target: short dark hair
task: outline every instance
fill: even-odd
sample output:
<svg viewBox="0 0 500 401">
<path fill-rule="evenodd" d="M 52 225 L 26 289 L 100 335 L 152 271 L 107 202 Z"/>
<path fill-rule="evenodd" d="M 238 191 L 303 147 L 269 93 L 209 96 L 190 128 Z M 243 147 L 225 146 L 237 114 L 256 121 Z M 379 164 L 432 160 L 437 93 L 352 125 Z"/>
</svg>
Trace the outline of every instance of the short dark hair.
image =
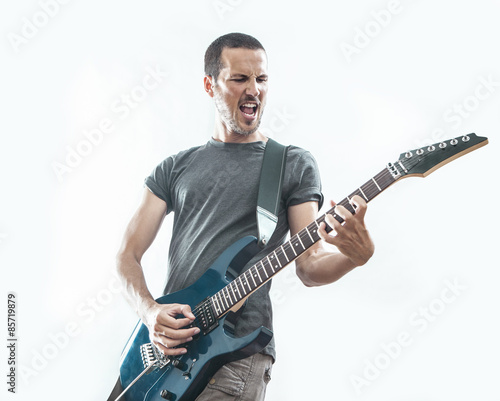
<svg viewBox="0 0 500 401">
<path fill-rule="evenodd" d="M 218 38 L 212 42 L 205 52 L 205 74 L 213 77 L 216 82 L 223 65 L 221 59 L 221 55 L 224 48 L 244 48 L 254 50 L 258 49 L 265 50 L 261 43 L 256 39 L 249 35 L 241 33 L 229 33 Z"/>
</svg>

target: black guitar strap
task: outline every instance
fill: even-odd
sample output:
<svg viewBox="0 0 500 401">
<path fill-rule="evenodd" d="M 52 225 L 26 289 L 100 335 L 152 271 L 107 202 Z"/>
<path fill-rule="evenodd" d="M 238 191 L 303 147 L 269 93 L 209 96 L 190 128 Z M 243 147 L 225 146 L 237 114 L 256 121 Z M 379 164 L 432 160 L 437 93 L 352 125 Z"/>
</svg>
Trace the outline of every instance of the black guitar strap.
<svg viewBox="0 0 500 401">
<path fill-rule="evenodd" d="M 278 211 L 281 194 L 282 184 L 285 168 L 287 148 L 270 138 L 269 138 L 265 148 L 261 172 L 257 206 L 258 243 L 261 248 L 266 246 L 276 227 L 278 220 Z"/>
</svg>

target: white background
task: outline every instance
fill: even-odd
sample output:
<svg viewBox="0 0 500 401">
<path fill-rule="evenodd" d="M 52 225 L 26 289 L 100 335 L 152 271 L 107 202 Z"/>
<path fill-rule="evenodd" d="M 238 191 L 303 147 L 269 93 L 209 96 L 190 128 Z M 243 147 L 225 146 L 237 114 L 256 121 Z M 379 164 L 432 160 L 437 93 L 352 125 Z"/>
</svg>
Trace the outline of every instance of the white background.
<svg viewBox="0 0 500 401">
<path fill-rule="evenodd" d="M 202 87 L 204 50 L 214 38 L 235 30 L 255 35 L 265 46 L 269 55 L 270 93 L 263 126 L 276 140 L 301 146 L 313 152 L 320 166 L 326 199 L 340 200 L 406 150 L 472 132 L 489 137 L 490 144 L 446 166 L 424 179 L 411 178 L 396 184 L 370 204 L 366 221 L 377 247 L 373 260 L 332 285 L 309 290 L 297 282 L 292 267 L 275 280 L 273 291 L 278 358 L 266 400 L 343 400 L 398 401 L 500 399 L 498 387 L 499 367 L 498 280 L 498 167 L 495 161 L 500 120 L 500 54 L 498 50 L 500 2 L 496 1 L 365 1 L 359 2 L 321 1 L 105 1 L 70 1 L 48 14 L 37 0 L 2 4 L 0 153 L 1 187 L 0 241 L 2 321 L 6 321 L 6 296 L 10 290 L 17 294 L 18 371 L 17 393 L 8 399 L 104 400 L 116 379 L 120 353 L 137 319 L 116 288 L 113 262 L 125 227 L 141 197 L 144 177 L 166 156 L 207 141 L 213 130 L 213 105 Z M 171 215 L 143 263 L 152 292 L 158 297 L 164 283 Z M 86 146 L 84 131 L 98 128 L 101 121 L 112 121 L 113 127 L 96 145 Z M 139 87 L 152 68 L 166 74 L 154 89 L 143 91 Z M 126 113 L 115 111 L 123 95 L 145 96 Z M 1 345 L 2 400 L 7 392 L 7 352 Z M 68 156 L 78 149 L 86 154 L 78 160 Z M 421 308 L 432 308 L 424 325 Z M 458 284 L 455 296 L 445 282 Z M 54 167 L 64 165 L 68 168 L 57 176 Z M 406 332 L 404 346 L 393 345 Z M 358 45 L 349 55 L 342 48 Z M 36 22 L 35 30 L 25 27 Z"/>
</svg>

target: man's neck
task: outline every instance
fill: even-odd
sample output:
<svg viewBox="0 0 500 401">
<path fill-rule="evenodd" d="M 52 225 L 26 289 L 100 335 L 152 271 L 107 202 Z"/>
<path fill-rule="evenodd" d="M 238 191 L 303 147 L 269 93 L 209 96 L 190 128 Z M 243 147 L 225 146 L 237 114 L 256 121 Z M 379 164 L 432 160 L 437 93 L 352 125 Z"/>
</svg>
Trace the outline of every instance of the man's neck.
<svg viewBox="0 0 500 401">
<path fill-rule="evenodd" d="M 258 130 L 253 133 L 248 135 L 244 135 L 236 133 L 227 129 L 227 128 L 223 123 L 219 121 L 216 125 L 214 131 L 213 139 L 220 142 L 231 143 L 248 143 L 261 141 L 263 142 L 267 142 L 268 138 L 264 135 Z"/>
</svg>

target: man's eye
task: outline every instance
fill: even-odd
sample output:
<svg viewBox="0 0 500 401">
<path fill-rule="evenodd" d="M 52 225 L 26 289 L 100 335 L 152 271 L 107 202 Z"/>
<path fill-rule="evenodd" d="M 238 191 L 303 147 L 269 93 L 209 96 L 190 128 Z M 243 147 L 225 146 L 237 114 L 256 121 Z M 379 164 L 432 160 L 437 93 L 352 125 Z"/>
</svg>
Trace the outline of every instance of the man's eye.
<svg viewBox="0 0 500 401">
<path fill-rule="evenodd" d="M 233 79 L 233 81 L 239 82 L 243 82 L 246 80 L 243 78 L 239 78 L 237 79 Z"/>
</svg>

